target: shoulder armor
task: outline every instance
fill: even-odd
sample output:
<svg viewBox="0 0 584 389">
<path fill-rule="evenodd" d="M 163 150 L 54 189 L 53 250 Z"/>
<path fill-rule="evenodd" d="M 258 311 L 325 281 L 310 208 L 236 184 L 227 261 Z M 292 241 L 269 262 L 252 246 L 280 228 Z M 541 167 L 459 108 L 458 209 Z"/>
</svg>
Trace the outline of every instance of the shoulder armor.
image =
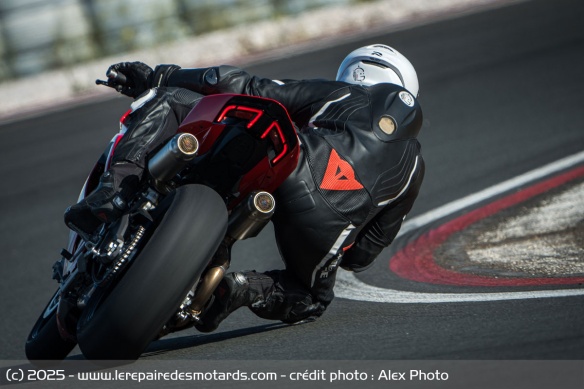
<svg viewBox="0 0 584 389">
<path fill-rule="evenodd" d="M 397 85 L 391 84 L 378 84 L 368 88 L 371 100 L 372 118 L 372 127 L 376 136 L 381 140 L 386 142 L 416 138 L 421 128 L 423 119 L 421 108 L 417 100 L 413 95 L 403 88 Z"/>
</svg>

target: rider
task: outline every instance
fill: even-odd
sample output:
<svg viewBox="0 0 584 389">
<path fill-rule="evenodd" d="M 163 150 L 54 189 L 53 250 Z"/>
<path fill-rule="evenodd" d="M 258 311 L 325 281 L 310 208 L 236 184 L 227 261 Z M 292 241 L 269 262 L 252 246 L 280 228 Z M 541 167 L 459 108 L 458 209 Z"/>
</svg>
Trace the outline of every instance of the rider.
<svg viewBox="0 0 584 389">
<path fill-rule="evenodd" d="M 286 268 L 262 273 L 254 271 L 228 273 L 215 291 L 215 298 L 197 328 L 205 332 L 214 331 L 221 321 L 237 308 L 247 305 L 257 316 L 291 323 L 320 316 L 334 298 L 333 288 L 338 267 L 357 272 L 369 268 L 379 253 L 393 241 L 416 198 L 424 175 L 424 165 L 417 136 L 422 124 L 422 113 L 417 98 L 419 85 L 415 70 L 409 61 L 395 49 L 385 45 L 376 44 L 355 49 L 341 63 L 335 81 L 319 80 L 274 80 L 256 77 L 234 66 L 183 69 L 175 65 L 160 65 L 153 69 L 139 61 L 114 64 L 109 69 L 125 75 L 128 79 L 121 92 L 136 99 L 124 128 L 126 132 L 115 151 L 112 168 L 103 175 L 99 188 L 81 202 L 69 208 L 65 214 L 65 222 L 74 229 L 91 233 L 100 223 L 112 221 L 120 215 L 126 206 L 124 196 L 142 177 L 147 153 L 174 134 L 178 125 L 203 95 L 222 93 L 245 94 L 270 98 L 283 103 L 299 130 L 301 149 L 298 166 L 276 192 L 276 212 L 272 220 L 279 249 Z"/>
</svg>

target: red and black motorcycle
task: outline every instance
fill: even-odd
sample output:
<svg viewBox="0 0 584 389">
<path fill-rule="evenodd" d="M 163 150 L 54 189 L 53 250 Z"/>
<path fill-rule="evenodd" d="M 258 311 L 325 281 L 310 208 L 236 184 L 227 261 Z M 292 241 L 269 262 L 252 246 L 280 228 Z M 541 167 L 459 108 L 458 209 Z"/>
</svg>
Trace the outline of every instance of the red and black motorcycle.
<svg viewBox="0 0 584 389">
<path fill-rule="evenodd" d="M 129 210 L 117 221 L 102 225 L 92 237 L 71 231 L 68 247 L 61 252 L 62 258 L 53 265 L 53 278 L 58 281 L 59 287 L 34 326 L 26 342 L 26 355 L 31 361 L 64 359 L 77 344 L 86 358 L 94 360 L 136 360 L 152 341 L 171 332 L 190 327 L 200 321 L 216 287 L 229 267 L 231 247 L 235 241 L 256 236 L 267 223 L 274 211 L 275 201 L 271 195 L 293 170 L 298 162 L 299 142 L 295 129 L 285 108 L 274 100 L 244 95 L 207 95 L 196 105 L 179 127 L 175 136 L 150 155 L 146 176 L 140 188 L 131 198 Z M 95 189 L 102 173 L 108 169 L 114 151 L 123 133 L 115 136 L 108 148 L 89 175 L 80 195 L 80 200 Z M 115 81 L 101 82 L 116 87 Z"/>
</svg>

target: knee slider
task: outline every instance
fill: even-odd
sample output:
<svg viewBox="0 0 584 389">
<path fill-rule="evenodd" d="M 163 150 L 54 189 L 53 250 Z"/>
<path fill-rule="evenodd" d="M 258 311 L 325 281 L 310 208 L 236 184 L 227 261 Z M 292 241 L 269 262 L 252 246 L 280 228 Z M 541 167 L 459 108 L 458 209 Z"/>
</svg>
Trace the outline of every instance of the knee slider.
<svg viewBox="0 0 584 389">
<path fill-rule="evenodd" d="M 309 318 L 314 318 L 319 317 L 323 314 L 327 307 L 319 302 L 313 302 L 311 296 L 306 296 L 308 297 L 301 301 L 294 304 L 289 312 L 286 316 L 282 321 L 289 324 L 293 323 Z"/>
<path fill-rule="evenodd" d="M 344 257 L 340 265 L 341 268 L 345 270 L 350 271 L 357 273 L 366 270 L 372 266 L 374 262 L 376 257 L 372 255 L 366 256 L 368 255 L 351 255 L 349 254 Z"/>
</svg>

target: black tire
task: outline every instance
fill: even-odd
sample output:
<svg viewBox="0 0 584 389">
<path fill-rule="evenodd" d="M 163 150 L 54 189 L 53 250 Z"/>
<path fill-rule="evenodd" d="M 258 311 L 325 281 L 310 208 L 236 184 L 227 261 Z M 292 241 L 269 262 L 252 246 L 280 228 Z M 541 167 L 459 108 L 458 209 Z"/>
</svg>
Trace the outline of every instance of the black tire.
<svg viewBox="0 0 584 389">
<path fill-rule="evenodd" d="M 49 302 L 33 327 L 27 339 L 25 346 L 25 352 L 28 359 L 35 364 L 43 364 L 49 361 L 60 361 L 67 357 L 67 356 L 75 346 L 76 342 L 62 338 L 58 328 L 56 315 L 59 298 L 57 291 Z"/>
<path fill-rule="evenodd" d="M 107 297 L 90 308 L 91 301 L 78 322 L 77 337 L 80 348 L 85 357 L 92 360 L 136 360 L 158 334 L 161 328 L 174 313 L 194 283 L 202 273 L 226 233 L 227 225 L 227 212 L 224 202 L 216 192 L 206 186 L 198 185 L 187 185 L 177 189 L 172 202 L 156 230 L 118 283 Z"/>
</svg>

